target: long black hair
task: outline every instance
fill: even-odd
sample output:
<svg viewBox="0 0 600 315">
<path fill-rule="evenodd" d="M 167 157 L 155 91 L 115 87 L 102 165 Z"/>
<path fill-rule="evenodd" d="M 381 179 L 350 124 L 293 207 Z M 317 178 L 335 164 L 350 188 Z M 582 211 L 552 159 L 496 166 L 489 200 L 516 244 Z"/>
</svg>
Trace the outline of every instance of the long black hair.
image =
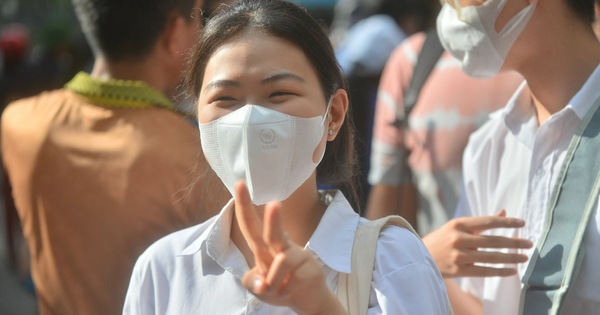
<svg viewBox="0 0 600 315">
<path fill-rule="evenodd" d="M 198 42 L 193 50 L 186 78 L 186 86 L 191 94 L 198 97 L 201 89 L 205 69 L 208 61 L 217 48 L 226 43 L 233 37 L 248 29 L 257 30 L 286 40 L 294 44 L 302 50 L 312 65 L 319 79 L 325 99 L 329 99 L 339 89 L 346 89 L 346 82 L 337 61 L 330 41 L 327 34 L 320 24 L 312 18 L 306 10 L 292 3 L 282 0 L 241 0 L 221 10 L 208 21 Z M 327 147 L 323 158 L 317 169 L 317 179 L 320 184 L 338 188 L 343 192 L 357 208 L 358 202 L 355 180 L 356 161 L 354 143 L 354 133 L 351 117 L 347 114 L 345 121 L 335 140 L 327 143 Z"/>
</svg>

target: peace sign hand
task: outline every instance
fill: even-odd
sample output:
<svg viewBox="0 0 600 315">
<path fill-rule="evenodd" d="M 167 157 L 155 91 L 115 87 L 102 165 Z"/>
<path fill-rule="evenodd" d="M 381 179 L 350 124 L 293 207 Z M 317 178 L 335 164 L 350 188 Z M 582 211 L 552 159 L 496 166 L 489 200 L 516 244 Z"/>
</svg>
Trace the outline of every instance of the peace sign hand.
<svg viewBox="0 0 600 315">
<path fill-rule="evenodd" d="M 243 276 L 242 284 L 261 300 L 272 305 L 287 306 L 299 314 L 346 314 L 336 295 L 326 286 L 324 270 L 311 253 L 290 241 L 283 229 L 280 214 L 281 203 L 275 202 L 268 203 L 265 207 L 264 222 L 259 216 L 255 207 L 252 203 L 245 183 L 241 181 L 235 185 L 235 216 L 245 239 L 253 253 L 254 267 Z"/>
</svg>

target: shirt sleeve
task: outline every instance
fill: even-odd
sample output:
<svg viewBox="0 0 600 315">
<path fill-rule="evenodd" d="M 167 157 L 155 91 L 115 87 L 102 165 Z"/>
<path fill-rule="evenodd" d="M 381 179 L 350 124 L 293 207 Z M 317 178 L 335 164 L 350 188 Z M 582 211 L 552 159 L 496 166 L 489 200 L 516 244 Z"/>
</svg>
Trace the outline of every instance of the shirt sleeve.
<svg viewBox="0 0 600 315">
<path fill-rule="evenodd" d="M 155 298 L 153 275 L 149 258 L 148 252 L 144 252 L 138 259 L 134 267 L 125 299 L 123 313 L 125 315 L 157 314 L 155 307 Z"/>
<path fill-rule="evenodd" d="M 394 226 L 390 226 L 383 229 L 378 242 L 373 278 L 371 297 L 368 315 L 381 314 L 407 315 L 412 314 L 440 314 L 447 315 L 451 307 L 448 299 L 444 281 L 433 260 L 420 240 L 408 230 Z"/>
<path fill-rule="evenodd" d="M 416 58 L 415 48 L 422 44 L 423 37 L 421 33 L 417 36 L 412 36 L 396 48 L 387 62 L 381 77 L 380 84 L 378 88 L 374 122 L 369 175 L 369 183 L 373 185 L 381 184 L 399 185 L 410 181 L 410 173 L 406 161 L 407 151 L 404 146 L 404 137 L 403 130 L 392 125 L 396 118 L 398 113 L 403 113 L 403 103 L 404 92 L 408 86 Z"/>
</svg>

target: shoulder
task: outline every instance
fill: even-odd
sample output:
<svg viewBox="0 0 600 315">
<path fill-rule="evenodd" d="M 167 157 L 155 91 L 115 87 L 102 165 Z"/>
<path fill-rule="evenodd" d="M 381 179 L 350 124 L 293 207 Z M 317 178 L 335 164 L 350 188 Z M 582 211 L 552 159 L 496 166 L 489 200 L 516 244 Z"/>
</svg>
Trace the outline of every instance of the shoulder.
<svg viewBox="0 0 600 315">
<path fill-rule="evenodd" d="M 377 246 L 375 262 L 373 273 L 373 291 L 378 301 L 378 308 L 381 313 L 388 314 L 447 314 L 450 305 L 447 299 L 447 294 L 443 279 L 434 261 L 418 236 L 407 229 L 396 225 L 387 225 L 382 229 Z"/>
<path fill-rule="evenodd" d="M 196 246 L 196 244 L 201 243 L 205 234 L 216 219 L 214 217 L 202 223 L 185 229 L 174 232 L 163 237 L 152 244 L 140 255 L 135 265 L 134 272 L 141 273 L 146 273 L 143 271 L 154 270 L 152 273 L 159 270 L 171 270 L 176 263 L 176 259 L 182 252 Z M 198 251 L 201 246 L 197 246 Z"/>
<path fill-rule="evenodd" d="M 428 252 L 420 238 L 412 232 L 405 228 L 400 226 L 390 224 L 383 227 L 381 231 L 377 245 L 376 259 L 384 262 L 388 259 L 392 259 L 395 267 L 391 269 L 399 269 L 412 264 L 420 264 L 431 267 L 432 261 Z"/>
<path fill-rule="evenodd" d="M 43 139 L 45 131 L 55 120 L 57 115 L 68 101 L 71 96 L 69 91 L 61 89 L 41 93 L 37 95 L 17 100 L 12 102 L 2 111 L 0 124 L 3 137 L 13 137 L 17 140 L 21 137 L 25 136 L 30 138 Z"/>
<path fill-rule="evenodd" d="M 386 270 L 391 271 L 399 269 L 412 264 L 420 264 L 428 266 L 432 266 L 432 261 L 430 256 L 419 236 L 407 228 L 398 224 L 394 224 L 393 217 L 388 217 L 393 219 L 389 221 L 382 227 L 377 241 L 375 265 L 382 267 Z M 376 225 L 375 222 L 362 218 L 360 224 L 364 226 L 366 224 L 372 224 L 371 228 Z"/>
<path fill-rule="evenodd" d="M 403 64 L 412 65 L 416 64 L 416 61 L 425 40 L 425 33 L 421 32 L 410 36 L 406 39 L 399 45 L 395 48 L 388 62 L 390 64 Z"/>
<path fill-rule="evenodd" d="M 46 91 L 36 95 L 21 99 L 16 100 L 10 103 L 5 109 L 2 114 L 3 117 L 20 118 L 32 114 L 32 111 L 40 109 L 40 106 L 49 107 L 54 107 L 65 102 L 66 99 L 70 98 L 72 93 L 65 89 L 56 89 L 58 90 Z"/>
</svg>

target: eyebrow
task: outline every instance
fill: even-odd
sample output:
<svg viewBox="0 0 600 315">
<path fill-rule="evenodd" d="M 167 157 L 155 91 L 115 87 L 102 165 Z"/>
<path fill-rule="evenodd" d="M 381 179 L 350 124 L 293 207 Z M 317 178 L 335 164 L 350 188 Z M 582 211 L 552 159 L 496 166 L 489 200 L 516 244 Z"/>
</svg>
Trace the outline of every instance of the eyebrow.
<svg viewBox="0 0 600 315">
<path fill-rule="evenodd" d="M 272 74 L 261 80 L 261 84 L 265 84 L 283 80 L 292 80 L 304 83 L 307 81 L 304 78 L 300 76 L 290 72 L 281 72 Z M 238 81 L 228 80 L 222 79 L 224 80 L 216 80 L 212 81 L 205 86 L 206 90 L 218 88 L 233 87 L 240 87 L 241 85 Z"/>
<path fill-rule="evenodd" d="M 306 82 L 306 80 L 300 76 L 290 72 L 284 71 L 285 72 L 281 72 L 270 75 L 261 81 L 262 84 L 274 82 L 274 81 L 285 80 L 289 79 L 304 83 Z"/>
<path fill-rule="evenodd" d="M 206 90 L 213 89 L 223 87 L 240 87 L 241 85 L 240 83 L 232 80 L 214 80 L 206 85 L 205 88 Z"/>
</svg>

